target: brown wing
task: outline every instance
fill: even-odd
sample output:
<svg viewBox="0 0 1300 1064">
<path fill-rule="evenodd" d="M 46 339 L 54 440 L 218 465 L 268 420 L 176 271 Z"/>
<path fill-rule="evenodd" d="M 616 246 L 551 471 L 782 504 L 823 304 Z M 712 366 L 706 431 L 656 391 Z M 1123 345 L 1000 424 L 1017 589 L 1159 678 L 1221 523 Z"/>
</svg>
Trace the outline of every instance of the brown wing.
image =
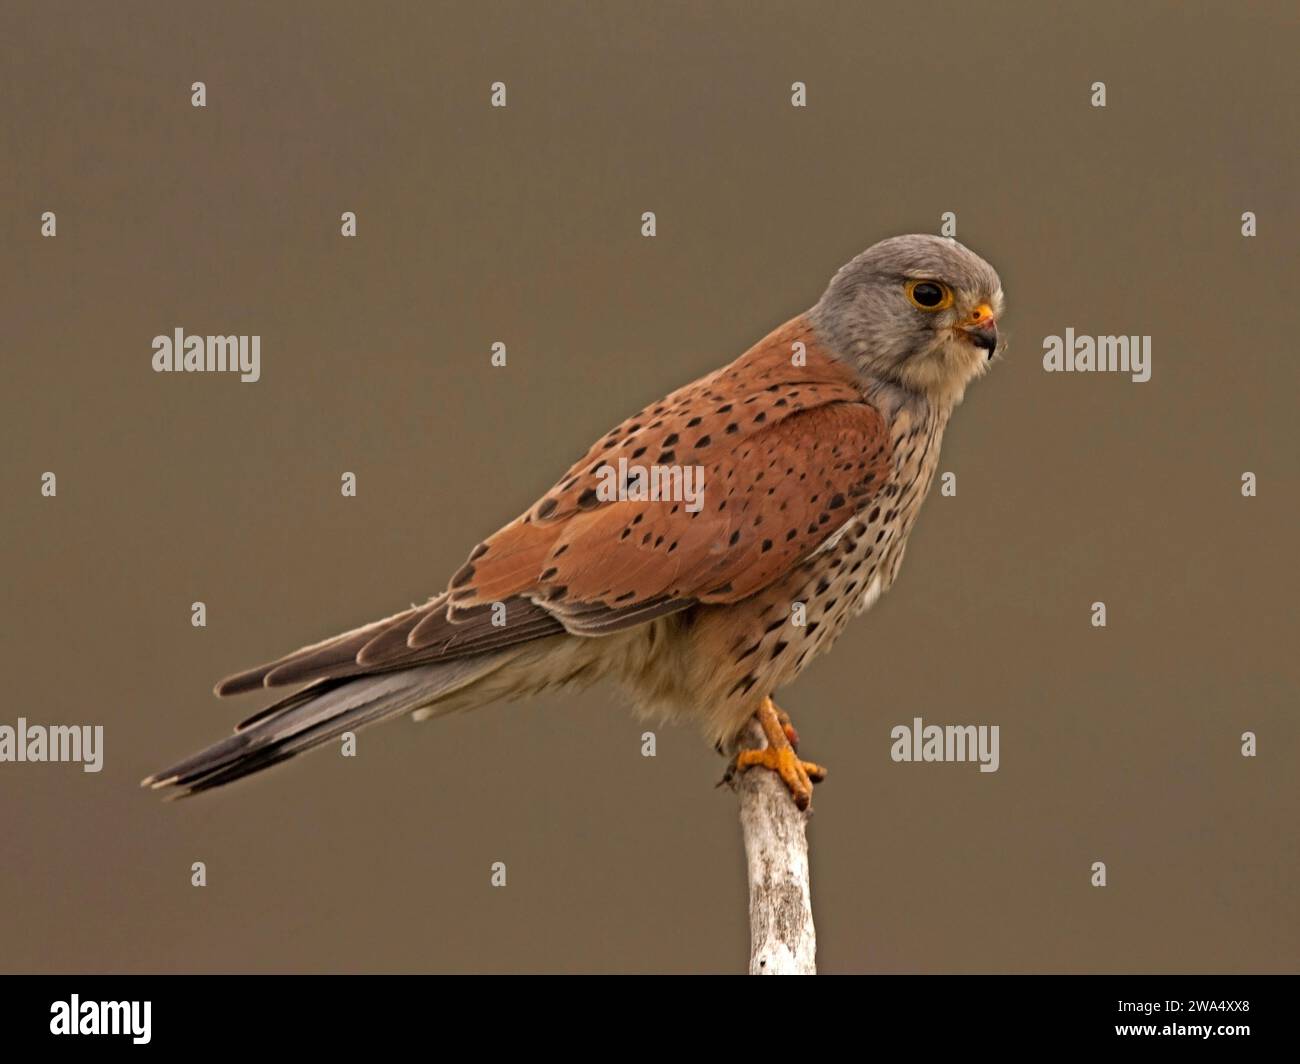
<svg viewBox="0 0 1300 1064">
<path fill-rule="evenodd" d="M 819 349 L 804 318 L 795 318 L 723 370 L 677 392 L 608 433 L 537 505 L 477 547 L 450 583 L 451 619 L 492 602 L 523 595 L 562 619 L 567 630 L 580 633 L 608 631 L 699 602 L 734 602 L 764 587 L 821 544 L 886 481 L 891 461 L 887 427 L 881 413 L 865 402 L 849 371 Z M 691 466 L 703 471 L 703 506 L 692 512 L 684 501 L 610 499 L 608 470 L 620 469 L 620 458 L 632 466 Z M 408 643 L 417 648 L 437 629 L 430 618 L 412 628 Z M 791 357 L 795 342 L 805 345 L 806 362 L 796 366 Z"/>
<path fill-rule="evenodd" d="M 216 686 L 219 694 L 367 674 L 481 653 L 567 631 L 593 634 L 633 625 L 696 603 L 735 601 L 765 586 L 822 543 L 885 481 L 890 463 L 887 427 L 881 415 L 864 401 L 850 371 L 821 351 L 806 320 L 800 316 L 770 334 L 736 362 L 670 395 L 605 435 L 533 508 L 476 547 L 445 593 L 430 602 L 227 678 Z M 622 457 L 632 466 L 697 466 L 703 469 L 703 506 L 691 511 L 685 501 L 604 500 L 600 489 Z M 506 626 L 493 625 L 493 605 L 505 605 Z M 795 359 L 796 344 L 803 344 L 804 359 Z"/>
</svg>

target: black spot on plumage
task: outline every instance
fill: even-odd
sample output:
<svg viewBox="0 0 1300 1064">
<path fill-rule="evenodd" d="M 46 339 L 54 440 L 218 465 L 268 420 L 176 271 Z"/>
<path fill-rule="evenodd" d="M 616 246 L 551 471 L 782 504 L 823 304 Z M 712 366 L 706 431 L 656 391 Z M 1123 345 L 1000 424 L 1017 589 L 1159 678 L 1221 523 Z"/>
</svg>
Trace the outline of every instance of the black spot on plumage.
<svg viewBox="0 0 1300 1064">
<path fill-rule="evenodd" d="M 489 549 L 489 545 L 485 543 L 480 543 L 474 548 L 469 557 L 469 561 L 473 562 L 487 553 Z"/>
<path fill-rule="evenodd" d="M 542 519 L 548 517 L 556 508 L 558 504 L 556 499 L 548 497 L 541 502 L 537 509 L 537 516 Z"/>
<path fill-rule="evenodd" d="M 586 488 L 579 496 L 577 502 L 578 507 L 582 509 L 590 509 L 595 507 L 598 502 L 598 496 L 595 488 Z"/>
<path fill-rule="evenodd" d="M 740 533 L 737 529 L 737 531 L 733 532 L 729 540 L 729 545 L 734 546 L 736 545 L 740 538 Z"/>
<path fill-rule="evenodd" d="M 452 589 L 461 587 L 469 582 L 473 578 L 475 571 L 473 564 L 465 564 L 453 577 L 449 585 Z"/>
<path fill-rule="evenodd" d="M 544 582 L 550 579 L 556 575 L 558 571 L 558 569 L 554 567 L 549 567 L 541 573 L 539 580 Z"/>
</svg>

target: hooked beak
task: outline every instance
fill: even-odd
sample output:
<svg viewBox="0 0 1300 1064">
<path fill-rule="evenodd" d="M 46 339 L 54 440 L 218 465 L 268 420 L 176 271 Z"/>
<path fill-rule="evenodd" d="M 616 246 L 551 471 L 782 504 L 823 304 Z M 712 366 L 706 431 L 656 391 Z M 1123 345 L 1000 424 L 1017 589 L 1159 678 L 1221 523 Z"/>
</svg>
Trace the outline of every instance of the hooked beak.
<svg viewBox="0 0 1300 1064">
<path fill-rule="evenodd" d="M 960 328 L 975 346 L 987 352 L 987 357 L 991 359 L 997 348 L 998 337 L 993 311 L 989 304 L 983 303 L 974 309 L 969 319 L 961 324 Z"/>
</svg>

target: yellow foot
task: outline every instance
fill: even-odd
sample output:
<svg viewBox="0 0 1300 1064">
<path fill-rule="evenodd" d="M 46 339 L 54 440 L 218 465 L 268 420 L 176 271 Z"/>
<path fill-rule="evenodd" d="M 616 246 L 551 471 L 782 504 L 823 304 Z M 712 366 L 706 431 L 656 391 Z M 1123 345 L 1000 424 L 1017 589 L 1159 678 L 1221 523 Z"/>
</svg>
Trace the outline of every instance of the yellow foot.
<svg viewBox="0 0 1300 1064">
<path fill-rule="evenodd" d="M 798 736 L 788 715 L 776 708 L 769 697 L 764 701 L 755 715 L 762 728 L 768 744 L 763 750 L 741 750 L 733 759 L 722 782 L 730 782 L 738 772 L 757 766 L 776 772 L 786 786 L 799 809 L 805 810 L 810 807 L 814 783 L 825 779 L 828 771 L 820 765 L 799 759 L 797 755 Z"/>
</svg>

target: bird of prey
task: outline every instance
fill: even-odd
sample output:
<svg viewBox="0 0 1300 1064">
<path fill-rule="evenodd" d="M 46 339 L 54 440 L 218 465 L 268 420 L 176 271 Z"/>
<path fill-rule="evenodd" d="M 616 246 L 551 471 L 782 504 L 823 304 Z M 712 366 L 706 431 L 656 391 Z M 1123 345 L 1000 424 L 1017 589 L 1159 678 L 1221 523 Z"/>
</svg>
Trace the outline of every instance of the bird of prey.
<svg viewBox="0 0 1300 1064">
<path fill-rule="evenodd" d="M 949 238 L 907 234 L 879 242 L 839 269 L 816 305 L 775 329 L 733 362 L 655 402 L 608 432 L 526 512 L 475 546 L 443 591 L 424 603 L 227 678 L 214 689 L 220 697 L 261 689 L 297 688 L 238 725 L 231 736 L 143 781 L 180 796 L 224 785 L 372 723 L 404 713 L 423 719 L 607 678 L 624 688 L 637 710 L 661 719 L 691 721 L 722 749 L 757 715 L 768 746 L 735 754 L 729 774 L 759 766 L 777 772 L 801 809 L 826 770 L 798 757 L 796 732 L 771 697 L 835 641 L 850 618 L 867 610 L 894 583 L 916 515 L 934 477 L 944 428 L 968 385 L 996 355 L 1003 294 L 997 272 L 974 252 Z M 606 491 L 611 470 L 695 469 L 702 477 L 702 492 L 693 503 L 639 490 Z"/>
</svg>

